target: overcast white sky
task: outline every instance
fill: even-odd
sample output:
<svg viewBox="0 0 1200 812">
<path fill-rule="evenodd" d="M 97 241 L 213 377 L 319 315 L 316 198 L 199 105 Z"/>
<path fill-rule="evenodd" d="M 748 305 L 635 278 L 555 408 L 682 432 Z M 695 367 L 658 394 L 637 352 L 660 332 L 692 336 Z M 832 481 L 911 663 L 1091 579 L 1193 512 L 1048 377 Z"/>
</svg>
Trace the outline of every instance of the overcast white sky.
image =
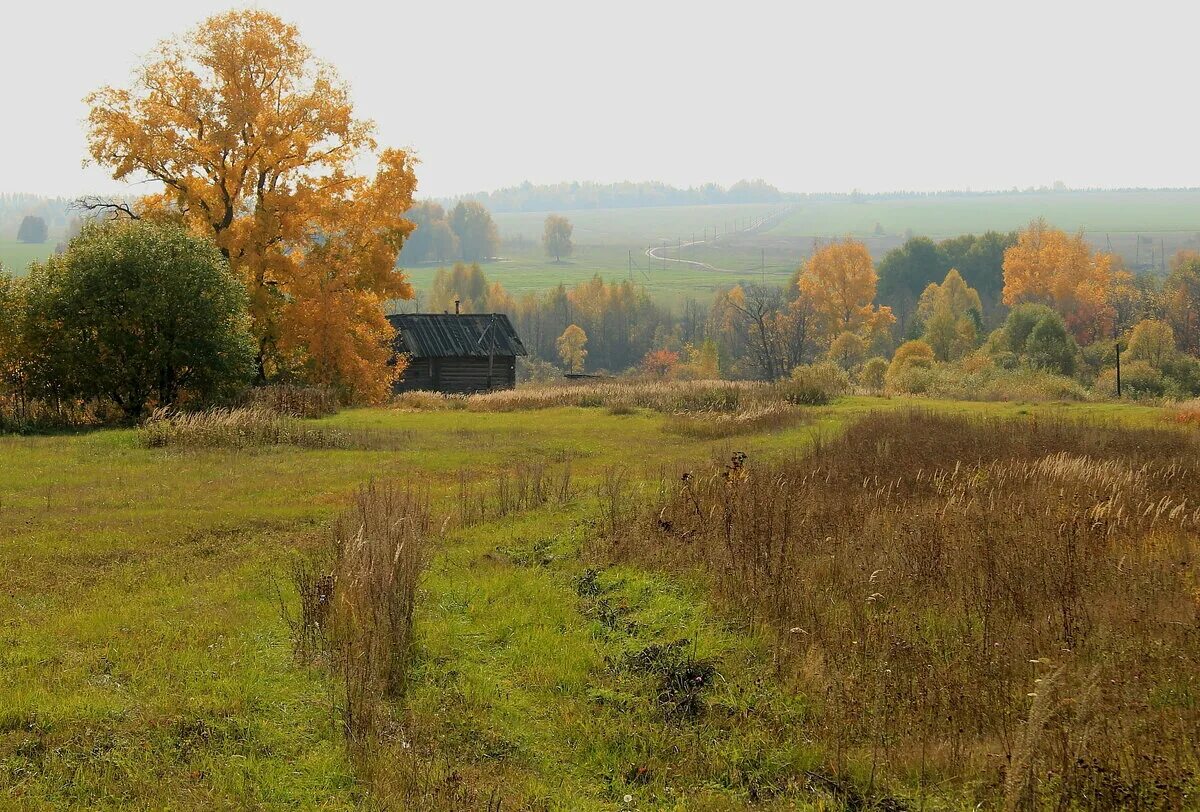
<svg viewBox="0 0 1200 812">
<path fill-rule="evenodd" d="M 239 2 L 129 0 L 116 3 L 38 0 L 4 4 L 0 19 L 0 190 L 72 195 L 115 188 L 102 170 L 80 168 L 85 155 L 82 96 L 102 84 L 125 84 L 132 67 L 158 40 L 187 29 L 211 13 L 246 4 L 268 9 L 295 23 L 318 56 L 334 64 L 352 87 L 358 114 L 378 122 L 381 143 L 414 148 L 421 156 L 419 195 L 436 196 L 495 188 L 520 182 L 660 180 L 682 186 L 760 176 L 789 191 L 993 189 L 1064 182 L 1071 186 L 1200 186 L 1200 158 L 1197 154 L 1196 41 L 1200 4 L 1156 2 L 928 2 L 656 2 L 484 2 L 319 0 Z"/>
</svg>

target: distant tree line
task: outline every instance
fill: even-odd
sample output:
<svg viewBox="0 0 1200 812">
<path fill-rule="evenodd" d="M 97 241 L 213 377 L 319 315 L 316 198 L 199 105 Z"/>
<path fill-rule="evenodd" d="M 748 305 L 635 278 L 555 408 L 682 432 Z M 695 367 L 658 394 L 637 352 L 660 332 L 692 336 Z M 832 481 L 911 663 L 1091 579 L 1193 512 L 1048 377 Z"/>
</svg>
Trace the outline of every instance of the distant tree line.
<svg viewBox="0 0 1200 812">
<path fill-rule="evenodd" d="M 1069 189 L 1063 186 L 1033 186 L 990 191 L 951 190 L 931 191 L 897 190 L 882 192 L 784 192 L 762 179 L 739 181 L 728 187 L 710 183 L 694 187 L 682 188 L 659 182 L 624 182 L 607 184 L 577 181 L 554 184 L 535 184 L 528 182 L 490 192 L 481 192 L 440 200 L 447 208 L 460 200 L 473 200 L 484 204 L 493 212 L 563 211 L 582 209 L 744 203 L 811 202 L 858 202 L 942 198 L 970 198 L 1023 195 L 1109 193 L 1116 192 L 1191 191 L 1196 189 L 1138 188 L 1103 189 Z"/>
<path fill-rule="evenodd" d="M 482 203 L 495 212 L 548 211 L 565 211 L 582 209 L 741 203 L 775 203 L 784 199 L 784 195 L 775 187 L 760 179 L 739 181 L 728 188 L 712 183 L 684 189 L 658 182 L 626 182 L 607 184 L 588 182 L 568 182 L 547 185 L 523 184 L 494 191 L 465 195 L 462 199 Z"/>
</svg>

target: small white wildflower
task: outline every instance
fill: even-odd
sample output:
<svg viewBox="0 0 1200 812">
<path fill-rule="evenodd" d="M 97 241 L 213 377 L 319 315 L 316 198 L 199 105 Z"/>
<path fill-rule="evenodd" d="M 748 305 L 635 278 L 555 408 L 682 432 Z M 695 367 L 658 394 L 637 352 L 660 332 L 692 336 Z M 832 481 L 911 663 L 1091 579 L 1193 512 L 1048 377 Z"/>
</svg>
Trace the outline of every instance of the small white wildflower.
<svg viewBox="0 0 1200 812">
<path fill-rule="evenodd" d="M 634 797 L 630 794 L 626 794 L 623 799 L 626 804 L 632 803 Z"/>
</svg>

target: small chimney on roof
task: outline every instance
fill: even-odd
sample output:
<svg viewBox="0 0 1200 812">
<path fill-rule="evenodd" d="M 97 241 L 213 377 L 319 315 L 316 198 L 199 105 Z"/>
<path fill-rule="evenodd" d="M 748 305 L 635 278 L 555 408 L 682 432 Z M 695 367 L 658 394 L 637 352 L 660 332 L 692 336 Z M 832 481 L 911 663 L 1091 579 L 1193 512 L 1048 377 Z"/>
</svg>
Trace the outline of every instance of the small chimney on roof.
<svg viewBox="0 0 1200 812">
<path fill-rule="evenodd" d="M 459 299 L 455 299 L 455 315 L 461 315 L 461 302 Z"/>
</svg>

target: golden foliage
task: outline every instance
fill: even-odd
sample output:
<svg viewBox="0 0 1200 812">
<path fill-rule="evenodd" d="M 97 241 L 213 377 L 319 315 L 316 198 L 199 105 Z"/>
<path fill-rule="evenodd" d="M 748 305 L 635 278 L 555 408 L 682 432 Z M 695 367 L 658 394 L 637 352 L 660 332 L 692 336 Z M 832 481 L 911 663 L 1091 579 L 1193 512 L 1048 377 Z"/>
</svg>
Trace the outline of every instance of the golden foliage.
<svg viewBox="0 0 1200 812">
<path fill-rule="evenodd" d="M 844 332 L 856 333 L 868 339 L 889 328 L 895 321 L 890 307 L 873 307 L 877 278 L 874 264 L 865 245 L 858 241 L 848 239 L 817 250 L 796 277 L 795 282 L 800 292 L 811 300 L 821 333 L 827 342 Z"/>
<path fill-rule="evenodd" d="M 416 187 L 413 157 L 393 148 L 378 152 L 375 178 L 355 174 L 354 161 L 377 150 L 372 123 L 354 118 L 347 88 L 331 68 L 315 59 L 294 27 L 266 12 L 241 9 L 211 17 L 187 35 L 163 42 L 136 71 L 130 88 L 105 87 L 89 95 L 89 152 L 116 180 L 149 178 L 161 183 L 164 191 L 141 201 L 142 214 L 183 219 L 195 232 L 210 235 L 247 286 L 261 378 L 298 372 L 343 389 L 348 395 L 369 400 L 380 398 L 392 373 L 386 364 L 392 332 L 379 306 L 384 299 L 411 298 L 412 288 L 394 264 L 412 224 L 403 218 Z"/>
<path fill-rule="evenodd" d="M 1037 302 L 1054 307 L 1063 317 L 1070 331 L 1079 343 L 1089 343 L 1111 333 L 1115 312 L 1112 302 L 1114 282 L 1113 259 L 1109 254 L 1091 251 L 1084 241 L 1082 233 L 1071 236 L 1060 230 L 1049 227 L 1043 219 L 1037 219 L 1019 235 L 1017 244 L 1006 249 L 1003 263 L 1004 281 L 1003 302 L 1010 306 L 1026 302 Z"/>
<path fill-rule="evenodd" d="M 1144 361 L 1155 369 L 1161 370 L 1172 358 L 1177 350 L 1173 330 L 1168 323 L 1155 319 L 1145 319 L 1136 324 L 1130 334 L 1128 349 L 1128 358 L 1132 361 Z"/>
<path fill-rule="evenodd" d="M 556 347 L 560 358 L 569 371 L 575 373 L 582 372 L 587 354 L 586 345 L 587 337 L 583 329 L 575 324 L 570 324 L 556 341 Z"/>
</svg>

